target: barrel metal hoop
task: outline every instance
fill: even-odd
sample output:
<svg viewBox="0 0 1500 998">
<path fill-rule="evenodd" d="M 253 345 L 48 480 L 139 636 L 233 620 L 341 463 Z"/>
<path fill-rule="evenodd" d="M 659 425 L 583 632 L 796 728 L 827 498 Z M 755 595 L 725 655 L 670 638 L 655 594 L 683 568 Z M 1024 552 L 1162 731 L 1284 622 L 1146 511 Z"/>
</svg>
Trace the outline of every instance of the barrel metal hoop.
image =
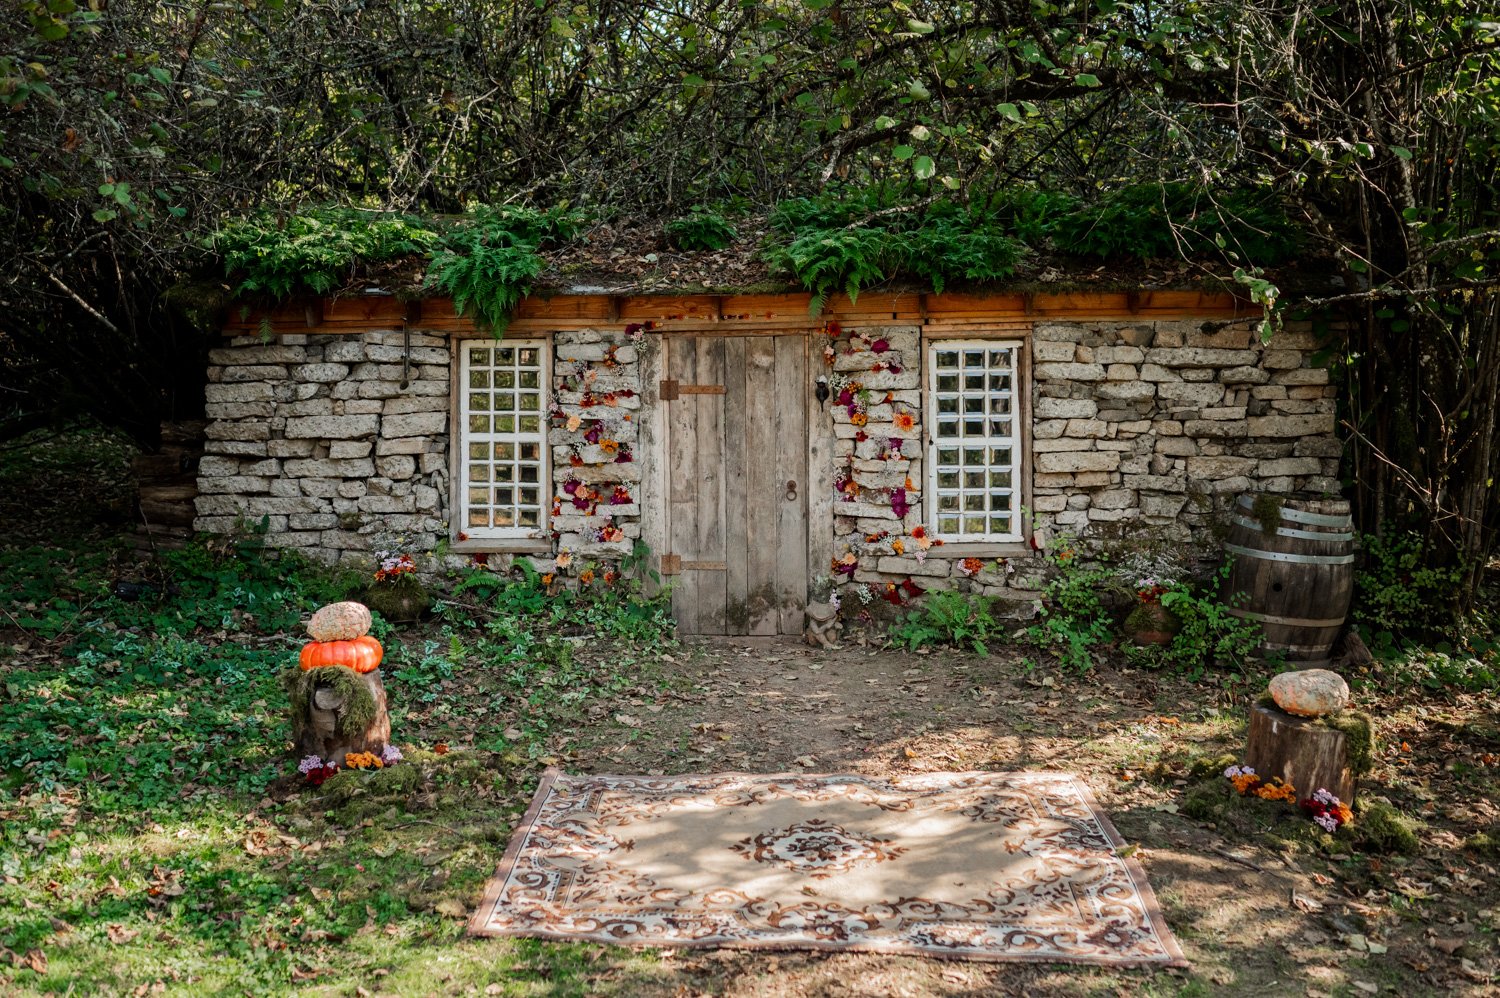
<svg viewBox="0 0 1500 998">
<path fill-rule="evenodd" d="M 1252 611 L 1236 608 L 1229 608 L 1228 613 L 1241 618 L 1260 622 L 1291 626 L 1313 628 L 1341 627 L 1345 621 L 1345 617 L 1323 619 L 1297 618 L 1258 613 Z"/>
<path fill-rule="evenodd" d="M 1300 523 L 1322 526 L 1341 527 L 1348 528 L 1352 527 L 1352 518 L 1349 514 L 1339 515 L 1320 514 L 1291 509 L 1283 508 L 1279 510 L 1279 519 Z M 1246 510 L 1253 511 L 1254 507 L 1253 501 L 1246 496 L 1240 495 L 1237 504 Z"/>
<path fill-rule="evenodd" d="M 1226 543 L 1225 550 L 1235 554 L 1258 559 L 1298 564 L 1331 565 L 1352 564 L 1355 560 L 1354 554 L 1340 555 L 1310 555 L 1263 551 Z"/>
<path fill-rule="evenodd" d="M 1280 536 L 1304 539 L 1340 542 L 1353 541 L 1353 533 L 1323 533 L 1312 531 L 1307 531 L 1286 527 L 1279 527 L 1275 532 L 1275 536 Z M 1237 525 L 1253 529 L 1264 534 L 1262 526 L 1257 522 L 1241 517 L 1234 517 L 1233 522 Z"/>
</svg>

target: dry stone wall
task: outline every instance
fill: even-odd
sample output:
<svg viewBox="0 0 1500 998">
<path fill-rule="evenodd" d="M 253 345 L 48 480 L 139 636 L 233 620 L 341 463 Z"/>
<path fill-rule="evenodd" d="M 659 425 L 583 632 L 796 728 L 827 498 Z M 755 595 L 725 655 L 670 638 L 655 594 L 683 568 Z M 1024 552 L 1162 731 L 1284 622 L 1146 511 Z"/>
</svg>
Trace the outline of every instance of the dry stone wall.
<svg viewBox="0 0 1500 998">
<path fill-rule="evenodd" d="M 195 529 L 220 534 L 264 521 L 268 546 L 300 549 L 310 557 L 325 562 L 366 559 L 377 537 L 402 537 L 405 551 L 430 551 L 448 532 L 448 439 L 450 399 L 450 351 L 446 338 L 412 333 L 409 354 L 401 331 L 370 331 L 358 336 L 292 335 L 265 342 L 255 337 L 239 337 L 210 353 L 207 393 L 207 441 L 199 472 Z"/>
<path fill-rule="evenodd" d="M 1335 434 L 1335 398 L 1327 370 L 1313 365 L 1316 338 L 1308 327 L 1292 326 L 1262 344 L 1253 321 L 1238 322 L 1162 321 L 1037 322 L 1029 344 L 1031 399 L 1026 452 L 1031 474 L 1027 509 L 1035 529 L 1028 543 L 1003 550 L 941 544 L 926 535 L 922 489 L 921 343 L 917 327 L 871 327 L 849 333 L 832 329 L 825 350 L 836 389 L 830 404 L 836 441 L 834 581 L 865 586 L 862 596 L 902 601 L 921 591 L 960 588 L 1029 601 L 1040 582 L 1034 549 L 1063 538 L 1148 533 L 1215 554 L 1207 527 L 1220 519 L 1243 492 L 1338 494 L 1341 445 Z M 857 383 L 856 390 L 838 395 L 845 378 Z"/>
</svg>

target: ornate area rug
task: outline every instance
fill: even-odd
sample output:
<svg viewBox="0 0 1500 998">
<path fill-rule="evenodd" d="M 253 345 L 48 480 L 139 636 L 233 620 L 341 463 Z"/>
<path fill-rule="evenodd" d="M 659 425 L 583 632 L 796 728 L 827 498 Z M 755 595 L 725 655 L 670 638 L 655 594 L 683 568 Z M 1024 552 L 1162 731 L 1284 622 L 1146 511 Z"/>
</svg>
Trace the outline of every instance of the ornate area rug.
<svg viewBox="0 0 1500 998">
<path fill-rule="evenodd" d="M 1138 865 L 1115 854 L 1121 841 L 1081 780 L 1063 773 L 930 774 L 884 779 L 847 775 L 568 776 L 549 770 L 469 926 L 473 934 L 668 946 L 849 950 L 983 960 L 1042 960 L 1117 965 L 1186 965 Z"/>
</svg>

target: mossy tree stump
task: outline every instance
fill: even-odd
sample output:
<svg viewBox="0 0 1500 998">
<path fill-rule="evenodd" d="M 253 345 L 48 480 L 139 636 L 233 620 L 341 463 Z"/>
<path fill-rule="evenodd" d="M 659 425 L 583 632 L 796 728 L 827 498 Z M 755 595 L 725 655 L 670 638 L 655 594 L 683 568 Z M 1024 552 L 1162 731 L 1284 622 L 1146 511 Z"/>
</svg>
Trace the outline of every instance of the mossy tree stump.
<svg viewBox="0 0 1500 998">
<path fill-rule="evenodd" d="M 1356 788 L 1354 768 L 1351 764 L 1349 738 L 1344 731 L 1319 719 L 1300 717 L 1286 713 L 1270 705 L 1256 705 L 1251 712 L 1246 762 L 1263 780 L 1278 777 L 1294 787 L 1299 800 L 1310 796 L 1319 789 L 1325 789 L 1352 807 Z"/>
<path fill-rule="evenodd" d="M 293 737 L 298 755 L 316 755 L 323 759 L 341 763 L 346 753 L 372 752 L 379 755 L 389 742 L 391 732 L 386 693 L 379 669 L 361 674 L 344 667 L 322 667 L 304 671 L 296 669 L 286 677 L 286 684 L 290 700 Z"/>
</svg>

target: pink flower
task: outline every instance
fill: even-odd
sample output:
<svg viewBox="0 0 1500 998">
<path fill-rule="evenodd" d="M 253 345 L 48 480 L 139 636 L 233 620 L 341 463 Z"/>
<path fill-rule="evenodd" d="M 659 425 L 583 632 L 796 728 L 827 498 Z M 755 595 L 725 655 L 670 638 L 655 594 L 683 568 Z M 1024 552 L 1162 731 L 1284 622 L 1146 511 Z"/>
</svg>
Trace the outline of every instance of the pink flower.
<svg viewBox="0 0 1500 998">
<path fill-rule="evenodd" d="M 582 482 L 575 479 L 567 479 L 563 486 L 564 493 L 571 495 L 575 495 Z"/>
</svg>

